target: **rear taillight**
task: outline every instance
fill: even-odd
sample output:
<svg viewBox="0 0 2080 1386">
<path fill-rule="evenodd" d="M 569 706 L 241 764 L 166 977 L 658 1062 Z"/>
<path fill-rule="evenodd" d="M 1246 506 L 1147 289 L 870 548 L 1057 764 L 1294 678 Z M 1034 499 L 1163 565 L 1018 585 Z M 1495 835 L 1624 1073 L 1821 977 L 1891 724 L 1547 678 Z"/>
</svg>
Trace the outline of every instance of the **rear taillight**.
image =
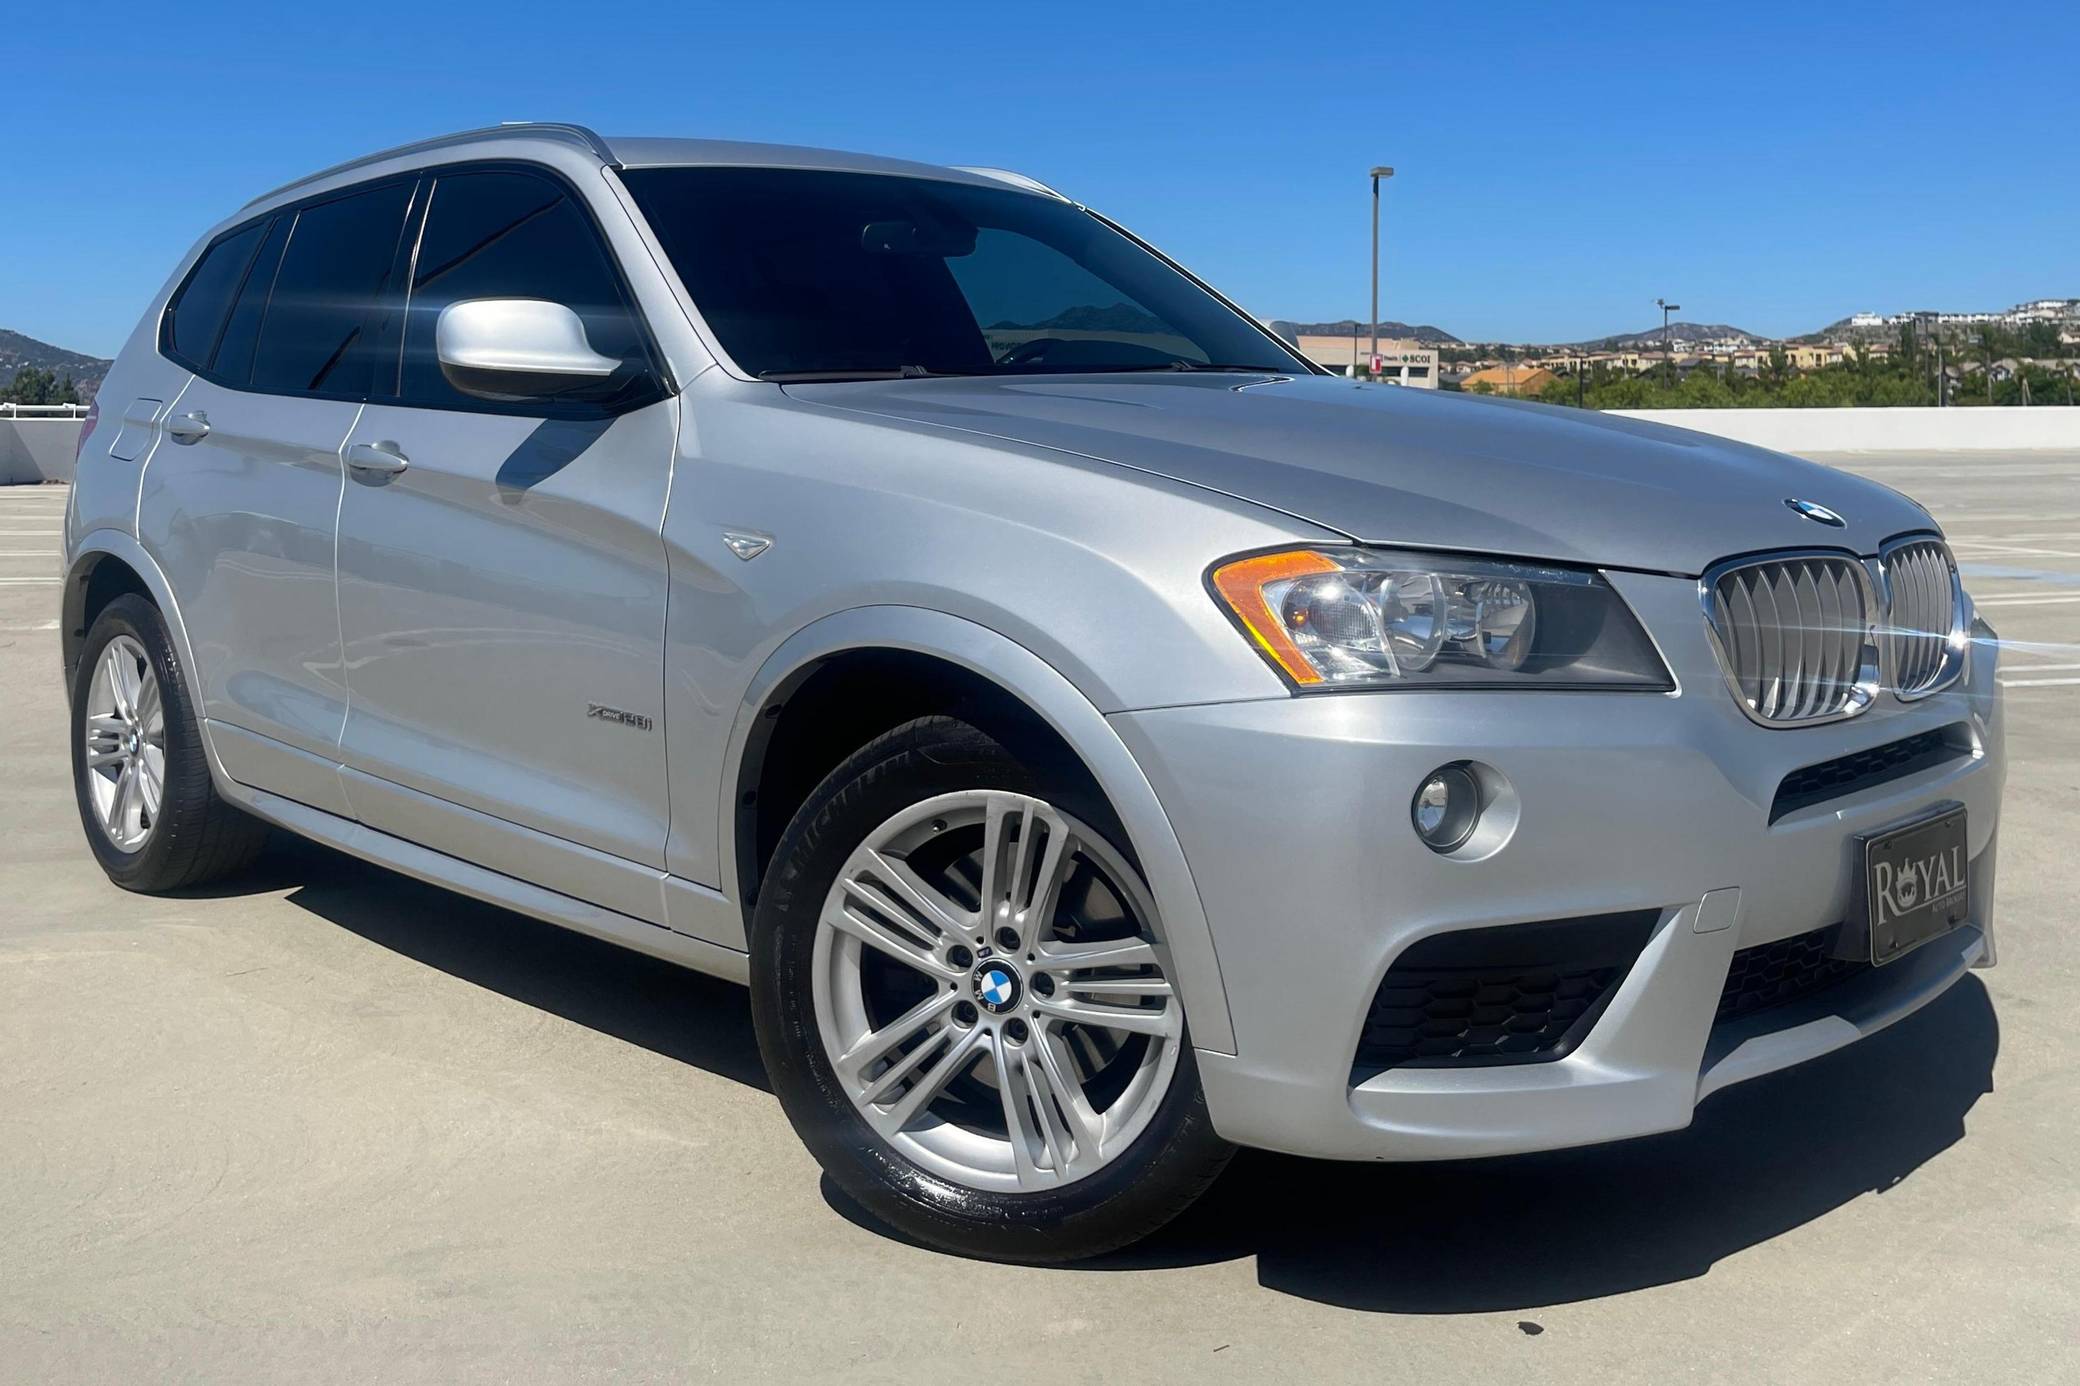
<svg viewBox="0 0 2080 1386">
<path fill-rule="evenodd" d="M 97 425 L 99 420 L 98 398 L 88 406 L 76 445 L 75 454 L 75 466 L 83 455 L 86 444 Z"/>
</svg>

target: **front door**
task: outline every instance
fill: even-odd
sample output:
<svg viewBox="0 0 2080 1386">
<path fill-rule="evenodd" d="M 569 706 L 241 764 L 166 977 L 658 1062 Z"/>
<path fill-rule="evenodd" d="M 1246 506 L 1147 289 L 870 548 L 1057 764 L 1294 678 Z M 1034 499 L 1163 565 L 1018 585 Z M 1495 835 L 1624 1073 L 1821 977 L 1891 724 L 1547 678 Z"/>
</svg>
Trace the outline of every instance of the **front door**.
<svg viewBox="0 0 2080 1386">
<path fill-rule="evenodd" d="M 667 567 L 660 534 L 677 424 L 672 399 L 557 407 L 485 400 L 460 393 L 443 377 L 433 345 L 440 309 L 466 298 L 540 298 L 578 310 L 595 350 L 621 357 L 642 352 L 641 333 L 589 214 L 562 184 L 540 172 L 507 168 L 443 173 L 435 179 L 409 273 L 402 359 L 393 391 L 379 387 L 348 437 L 338 553 L 338 602 L 350 703 L 340 750 L 356 815 L 370 826 L 633 916 L 662 922 L 662 858 L 668 824 L 662 679 Z"/>
</svg>

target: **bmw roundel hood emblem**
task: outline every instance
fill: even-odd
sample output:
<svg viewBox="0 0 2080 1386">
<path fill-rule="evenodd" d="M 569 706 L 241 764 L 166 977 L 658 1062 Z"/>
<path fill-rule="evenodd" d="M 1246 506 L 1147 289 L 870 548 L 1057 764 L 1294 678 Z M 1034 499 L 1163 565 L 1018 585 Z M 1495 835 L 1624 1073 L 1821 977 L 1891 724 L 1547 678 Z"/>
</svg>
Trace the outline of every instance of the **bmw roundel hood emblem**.
<svg viewBox="0 0 2080 1386">
<path fill-rule="evenodd" d="M 1812 521 L 1835 528 L 1844 528 L 1846 522 L 1840 515 L 1828 508 L 1817 503 L 1797 498 L 1786 498 L 1784 504 L 1793 511 Z"/>
</svg>

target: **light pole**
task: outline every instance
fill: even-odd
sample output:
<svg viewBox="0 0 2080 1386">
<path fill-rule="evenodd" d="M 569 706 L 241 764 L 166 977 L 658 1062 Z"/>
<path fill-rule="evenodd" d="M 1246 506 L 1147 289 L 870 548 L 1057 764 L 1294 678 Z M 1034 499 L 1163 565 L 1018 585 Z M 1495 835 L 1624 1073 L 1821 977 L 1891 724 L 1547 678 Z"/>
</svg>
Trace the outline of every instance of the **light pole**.
<svg viewBox="0 0 2080 1386">
<path fill-rule="evenodd" d="M 1672 366 L 1672 348 L 1669 329 L 1670 315 L 1676 311 L 1680 311 L 1680 305 L 1667 302 L 1664 298 L 1656 298 L 1656 304 L 1662 309 L 1664 316 L 1664 359 Z"/>
<path fill-rule="evenodd" d="M 1370 171 L 1372 194 L 1372 260 L 1370 329 L 1372 358 L 1377 358 L 1379 351 L 1379 269 L 1380 247 L 1380 186 L 1382 179 L 1389 179 L 1395 174 L 1392 166 L 1374 166 Z"/>
</svg>

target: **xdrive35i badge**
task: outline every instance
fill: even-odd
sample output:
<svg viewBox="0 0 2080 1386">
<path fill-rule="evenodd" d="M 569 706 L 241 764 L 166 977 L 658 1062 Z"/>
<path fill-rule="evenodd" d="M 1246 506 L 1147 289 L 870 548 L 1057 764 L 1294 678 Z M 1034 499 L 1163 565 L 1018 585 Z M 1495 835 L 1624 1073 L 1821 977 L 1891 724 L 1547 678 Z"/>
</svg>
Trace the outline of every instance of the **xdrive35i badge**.
<svg viewBox="0 0 2080 1386">
<path fill-rule="evenodd" d="M 653 726 L 653 719 L 646 715 L 622 710 L 594 703 L 588 705 L 587 717 L 627 726 L 648 732 Z"/>
<path fill-rule="evenodd" d="M 1838 528 L 1845 528 L 1845 521 L 1840 515 L 1828 508 L 1813 502 L 1797 498 L 1786 498 L 1784 504 L 1793 511 L 1808 519 L 1827 526 Z"/>
</svg>

